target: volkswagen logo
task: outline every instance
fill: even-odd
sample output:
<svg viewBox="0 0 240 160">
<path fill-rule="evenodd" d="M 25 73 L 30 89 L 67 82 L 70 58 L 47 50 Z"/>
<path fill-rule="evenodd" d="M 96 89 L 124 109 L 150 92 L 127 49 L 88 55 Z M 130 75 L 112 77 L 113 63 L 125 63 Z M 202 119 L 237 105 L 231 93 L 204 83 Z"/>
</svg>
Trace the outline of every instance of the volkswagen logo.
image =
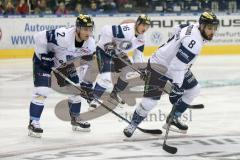
<svg viewBox="0 0 240 160">
<path fill-rule="evenodd" d="M 154 45 L 160 45 L 162 40 L 162 37 L 160 32 L 155 31 L 154 33 L 153 31 L 150 37 L 151 41 Z"/>
</svg>

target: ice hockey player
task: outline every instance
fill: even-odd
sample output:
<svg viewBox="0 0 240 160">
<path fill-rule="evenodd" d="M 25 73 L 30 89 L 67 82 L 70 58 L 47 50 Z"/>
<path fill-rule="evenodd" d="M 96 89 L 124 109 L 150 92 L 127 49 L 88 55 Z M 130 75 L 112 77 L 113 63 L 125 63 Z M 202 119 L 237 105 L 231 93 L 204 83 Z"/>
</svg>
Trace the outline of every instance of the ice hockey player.
<svg viewBox="0 0 240 160">
<path fill-rule="evenodd" d="M 150 110 L 156 105 L 162 94 L 162 91 L 155 88 L 153 88 L 157 86 L 161 88 L 165 85 L 164 81 L 168 80 L 172 82 L 173 86 L 172 92 L 169 95 L 170 102 L 173 104 L 173 113 L 171 117 L 169 116 L 167 118 L 167 122 L 172 118 L 170 130 L 183 133 L 186 133 L 188 129 L 187 125 L 182 123 L 180 119 L 181 115 L 187 108 L 191 103 L 195 97 L 199 96 L 200 88 L 198 82 L 194 76 L 190 69 L 191 65 L 193 64 L 200 53 L 202 47 L 206 41 L 210 41 L 213 37 L 218 28 L 219 22 L 215 14 L 209 11 L 205 11 L 207 12 L 202 13 L 199 19 L 198 23 L 186 25 L 181 25 L 177 26 L 175 31 L 172 37 L 153 54 L 149 59 L 147 69 L 148 75 L 148 79 L 145 83 L 144 97 L 141 102 L 137 107 L 133 115 L 131 122 L 131 124 L 126 127 L 123 131 L 126 137 L 131 137 L 137 127 L 147 115 Z M 168 71 L 164 74 L 160 74 L 156 69 L 152 68 L 153 64 L 166 67 Z M 166 128 L 165 124 L 162 128 Z"/>
<path fill-rule="evenodd" d="M 29 131 L 29 136 L 37 137 L 41 137 L 43 130 L 40 126 L 40 119 L 44 106 L 46 98 L 48 97 L 51 91 L 51 78 L 50 74 L 52 70 L 52 67 L 59 67 L 64 63 L 77 57 L 80 57 L 91 60 L 92 56 L 95 51 L 95 41 L 92 37 L 92 33 L 94 25 L 94 23 L 91 17 L 87 15 L 80 14 L 77 18 L 75 27 L 66 28 L 64 27 L 52 30 L 44 31 L 38 33 L 34 36 L 35 44 L 34 48 L 35 52 L 33 58 L 33 67 L 34 87 L 34 91 L 32 99 L 30 105 L 30 119 L 28 127 Z M 72 95 L 69 99 L 69 112 L 71 117 L 71 121 L 72 129 L 78 131 L 90 131 L 90 125 L 88 122 L 84 122 L 80 121 L 79 117 L 81 108 L 81 97 L 77 95 Z M 71 68 L 71 73 L 68 78 L 69 78 L 75 83 L 79 83 L 79 78 L 75 68 Z M 82 83 L 88 85 L 88 84 L 84 82 Z"/>
<path fill-rule="evenodd" d="M 143 57 L 144 43 L 144 33 L 149 29 L 150 25 L 150 18 L 145 15 L 140 15 L 137 20 L 132 22 L 128 20 L 119 25 L 106 25 L 102 28 L 101 32 L 100 39 L 97 45 L 96 52 L 100 73 L 100 78 L 95 85 L 93 93 L 94 99 L 100 99 L 100 98 L 109 86 L 113 85 L 112 84 L 111 72 L 121 72 L 127 65 L 121 61 L 118 57 L 130 64 L 132 64 L 127 54 L 128 52 L 133 51 L 133 63 L 139 62 L 139 63 L 144 61 Z M 127 80 L 125 76 L 120 75 L 117 82 L 114 86 L 110 96 L 114 99 L 119 103 L 125 103 L 117 93 L 125 89 L 128 84 Z M 93 100 L 90 104 L 90 110 L 95 109 L 99 105 L 97 101 Z"/>
</svg>

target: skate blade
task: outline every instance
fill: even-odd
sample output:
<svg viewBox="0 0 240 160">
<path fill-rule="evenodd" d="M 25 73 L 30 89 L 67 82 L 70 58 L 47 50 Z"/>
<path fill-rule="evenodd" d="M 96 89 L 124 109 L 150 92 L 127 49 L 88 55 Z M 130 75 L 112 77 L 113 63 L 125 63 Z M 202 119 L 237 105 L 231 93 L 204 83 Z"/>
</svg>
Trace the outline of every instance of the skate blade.
<svg viewBox="0 0 240 160">
<path fill-rule="evenodd" d="M 74 131 L 81 132 L 90 132 L 92 130 L 89 128 L 82 128 L 78 126 L 72 126 L 72 130 Z"/>
<path fill-rule="evenodd" d="M 171 125 L 169 129 L 170 131 L 183 134 L 187 134 L 187 130 L 181 130 L 177 128 L 172 125 Z M 164 124 L 164 126 L 162 128 L 166 130 L 167 128 L 167 124 Z"/>
<path fill-rule="evenodd" d="M 28 136 L 36 138 L 41 138 L 42 137 L 42 133 L 36 133 L 30 130 L 29 129 Z"/>
</svg>

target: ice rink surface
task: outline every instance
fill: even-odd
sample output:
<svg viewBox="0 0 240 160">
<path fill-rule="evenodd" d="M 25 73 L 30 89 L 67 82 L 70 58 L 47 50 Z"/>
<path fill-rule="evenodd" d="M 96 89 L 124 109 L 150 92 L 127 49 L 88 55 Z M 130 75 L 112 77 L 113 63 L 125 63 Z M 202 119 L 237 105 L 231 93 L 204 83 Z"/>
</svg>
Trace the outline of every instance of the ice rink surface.
<svg viewBox="0 0 240 160">
<path fill-rule="evenodd" d="M 41 125 L 44 130 L 44 133 L 41 139 L 32 138 L 27 136 L 28 131 L 27 127 L 29 119 L 29 104 L 33 90 L 32 75 L 32 64 L 31 59 L 8 60 L 0 60 L 0 159 L 10 160 L 14 159 L 18 160 L 22 159 L 27 160 L 51 160 L 58 159 L 62 160 L 66 159 L 71 160 L 75 159 L 90 160 L 104 160 L 108 159 L 117 160 L 135 159 L 142 160 L 202 160 L 240 160 L 240 97 L 240 56 L 200 56 L 192 70 L 202 86 L 201 94 L 194 102 L 194 104 L 204 103 L 205 108 L 201 110 L 188 110 L 185 114 L 185 119 L 190 128 L 187 135 L 176 134 L 171 132 L 168 143 L 178 148 L 177 154 L 172 155 L 162 150 L 163 136 L 156 136 L 150 135 L 136 131 L 133 137 L 132 141 L 127 141 L 122 132 L 124 128 L 128 125 L 110 113 L 102 117 L 91 121 L 91 132 L 87 133 L 82 132 L 78 133 L 72 131 L 70 123 L 59 120 L 55 115 L 54 110 L 56 104 L 67 96 L 53 92 L 47 101 L 41 120 Z M 160 129 L 164 123 L 164 115 L 170 111 L 171 107 L 166 96 L 164 96 L 155 109 L 151 112 L 154 117 L 148 119 L 141 124 L 142 128 Z M 134 107 L 126 106 L 122 107 L 115 110 L 125 116 L 133 113 Z M 81 110 L 87 110 L 87 105 L 85 102 Z"/>
</svg>

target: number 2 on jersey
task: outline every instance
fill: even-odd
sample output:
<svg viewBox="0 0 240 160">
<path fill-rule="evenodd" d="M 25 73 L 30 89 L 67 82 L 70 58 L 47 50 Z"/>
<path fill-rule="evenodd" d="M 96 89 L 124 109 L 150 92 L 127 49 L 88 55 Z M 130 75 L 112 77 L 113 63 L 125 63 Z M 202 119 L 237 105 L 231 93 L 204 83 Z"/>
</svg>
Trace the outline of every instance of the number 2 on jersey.
<svg viewBox="0 0 240 160">
<path fill-rule="evenodd" d="M 60 33 L 58 32 L 57 31 L 57 36 L 65 37 L 65 32 Z"/>
</svg>

